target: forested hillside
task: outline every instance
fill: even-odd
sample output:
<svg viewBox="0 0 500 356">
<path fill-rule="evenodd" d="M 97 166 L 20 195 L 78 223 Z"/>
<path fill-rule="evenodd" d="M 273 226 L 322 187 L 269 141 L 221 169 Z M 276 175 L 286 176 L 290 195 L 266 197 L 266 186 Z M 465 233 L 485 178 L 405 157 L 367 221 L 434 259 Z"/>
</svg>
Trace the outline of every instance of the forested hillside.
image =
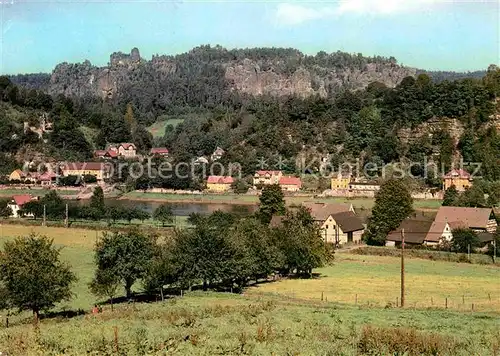
<svg viewBox="0 0 500 356">
<path fill-rule="evenodd" d="M 279 159 L 290 172 L 298 170 L 297 163 L 299 157 L 328 157 L 334 167 L 342 161 L 359 159 L 363 162 L 387 163 L 398 161 L 423 161 L 424 157 L 448 168 L 455 161 L 463 157 L 466 161 L 483 162 L 483 174 L 490 180 L 500 180 L 500 139 L 496 131 L 499 125 L 497 101 L 500 85 L 500 69 L 492 65 L 481 79 L 433 80 L 428 74 L 419 74 L 398 66 L 393 58 L 368 58 L 340 53 L 319 53 L 313 57 L 305 56 L 296 50 L 278 49 L 226 50 L 222 48 L 199 47 L 188 53 L 173 57 L 155 57 L 150 61 L 144 61 L 135 49 L 129 56 L 117 52 L 111 56 L 109 68 L 99 69 L 88 63 L 74 65 L 65 63 L 58 66 L 49 81 L 45 75 L 17 76 L 13 80 L 39 90 L 17 86 L 4 76 L 0 86 L 2 100 L 0 130 L 4 133 L 0 139 L 7 155 L 5 162 L 27 158 L 20 153 L 33 146 L 47 158 L 90 159 L 92 149 L 102 148 L 109 142 L 135 142 L 141 152 L 147 152 L 152 145 L 168 146 L 173 162 L 190 160 L 203 155 L 209 156 L 218 145 L 227 151 L 221 163 L 240 162 L 246 174 L 252 173 L 261 158 L 265 158 L 270 169 Z M 22 132 L 23 121 L 37 120 L 44 112 L 54 124 L 54 131 L 44 134 L 43 140 Z M 176 127 L 167 124 L 164 136 L 153 138 L 146 128 L 156 121 L 178 122 Z M 306 88 L 305 71 L 322 81 L 318 87 L 310 80 L 311 91 Z M 254 75 L 260 79 L 256 82 L 246 77 L 246 67 L 257 65 Z M 155 181 L 155 185 L 168 187 L 171 182 Z M 263 72 L 272 76 L 261 82 Z M 97 75 L 101 70 L 107 73 L 104 77 Z M 317 160 L 310 169 L 320 166 Z"/>
</svg>

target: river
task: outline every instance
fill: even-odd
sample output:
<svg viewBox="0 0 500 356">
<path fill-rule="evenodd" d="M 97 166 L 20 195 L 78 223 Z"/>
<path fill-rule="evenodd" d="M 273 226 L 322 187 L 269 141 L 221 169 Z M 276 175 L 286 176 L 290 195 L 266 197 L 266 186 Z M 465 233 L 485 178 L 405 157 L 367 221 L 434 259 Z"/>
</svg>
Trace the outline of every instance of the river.
<svg viewBox="0 0 500 356">
<path fill-rule="evenodd" d="M 166 203 L 171 206 L 175 216 L 189 216 L 191 213 L 208 214 L 218 210 L 231 213 L 242 216 L 248 215 L 252 213 L 257 209 L 257 205 L 215 204 L 217 203 Z M 151 214 L 153 213 L 155 209 L 163 203 L 157 202 L 138 201 L 130 200 L 106 199 L 105 200 L 106 205 L 111 206 L 118 206 L 132 208 L 134 207 L 139 208 Z M 88 204 L 88 201 L 81 201 L 82 204 Z"/>
</svg>

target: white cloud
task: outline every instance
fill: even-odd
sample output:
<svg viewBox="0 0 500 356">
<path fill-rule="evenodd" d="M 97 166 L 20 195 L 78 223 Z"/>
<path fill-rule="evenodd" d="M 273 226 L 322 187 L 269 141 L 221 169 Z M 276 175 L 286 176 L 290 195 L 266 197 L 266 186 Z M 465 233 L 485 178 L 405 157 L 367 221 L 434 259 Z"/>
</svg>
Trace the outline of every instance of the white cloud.
<svg viewBox="0 0 500 356">
<path fill-rule="evenodd" d="M 283 3 L 278 5 L 275 15 L 278 23 L 284 25 L 296 25 L 312 20 L 316 20 L 349 14 L 368 15 L 387 15 L 403 13 L 412 11 L 425 10 L 439 3 L 450 2 L 450 0 L 340 0 L 337 6 L 317 7 L 308 6 L 297 4 Z"/>
<path fill-rule="evenodd" d="M 339 14 L 352 13 L 363 14 L 384 15 L 401 13 L 429 8 L 429 7 L 438 3 L 451 2 L 444 0 L 342 0 L 338 6 L 337 11 Z"/>
<path fill-rule="evenodd" d="M 300 5 L 292 4 L 279 4 L 277 8 L 276 17 L 278 23 L 285 25 L 294 25 L 302 23 L 308 21 L 319 19 L 329 16 L 334 15 L 337 9 L 331 7 L 327 7 L 320 9 L 312 8 Z"/>
</svg>

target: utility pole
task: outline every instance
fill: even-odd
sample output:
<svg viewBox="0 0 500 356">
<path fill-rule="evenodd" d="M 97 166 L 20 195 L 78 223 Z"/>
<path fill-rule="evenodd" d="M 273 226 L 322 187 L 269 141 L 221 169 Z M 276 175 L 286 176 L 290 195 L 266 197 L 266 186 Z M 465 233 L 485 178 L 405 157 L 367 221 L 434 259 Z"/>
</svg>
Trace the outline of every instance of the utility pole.
<svg viewBox="0 0 500 356">
<path fill-rule="evenodd" d="M 493 263 L 496 263 L 496 240 L 494 237 L 493 242 Z"/>
<path fill-rule="evenodd" d="M 401 234 L 401 306 L 403 309 L 405 302 L 405 275 L 404 258 L 405 238 L 404 229 L 402 229 Z"/>
<path fill-rule="evenodd" d="M 44 203 L 43 208 L 43 226 L 46 226 L 46 206 Z"/>
<path fill-rule="evenodd" d="M 66 228 L 68 227 L 69 218 L 68 205 L 69 204 L 66 204 L 65 211 L 65 219 L 64 223 Z"/>
</svg>

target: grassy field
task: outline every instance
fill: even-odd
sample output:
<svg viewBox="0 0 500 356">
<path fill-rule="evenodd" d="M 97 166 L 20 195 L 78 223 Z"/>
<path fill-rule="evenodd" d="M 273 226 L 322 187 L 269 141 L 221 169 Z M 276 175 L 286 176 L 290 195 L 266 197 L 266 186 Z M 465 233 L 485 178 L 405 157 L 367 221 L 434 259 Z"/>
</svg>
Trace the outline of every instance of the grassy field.
<svg viewBox="0 0 500 356">
<path fill-rule="evenodd" d="M 407 352 L 407 355 L 433 354 L 448 355 L 492 355 L 500 353 L 500 271 L 499 267 L 439 262 L 408 258 L 406 262 L 407 307 L 403 310 L 395 308 L 396 299 L 399 295 L 399 259 L 394 257 L 362 256 L 338 253 L 334 265 L 316 270 L 319 276 L 312 280 L 292 279 L 250 287 L 241 296 L 225 293 L 192 293 L 163 302 L 151 303 L 120 304 L 113 313 L 107 305 L 103 313 L 96 316 L 82 315 L 71 318 L 56 317 L 42 320 L 39 333 L 34 332 L 28 313 L 12 319 L 10 329 L 0 328 L 0 351 L 6 351 L 13 355 L 31 354 L 58 355 L 103 354 L 143 355 L 149 354 L 210 355 L 214 354 L 295 355 L 382 355 Z M 92 248 L 101 231 L 47 227 L 5 226 L 1 227 L 0 243 L 17 236 L 34 232 L 51 236 L 57 245 L 62 246 L 62 258 L 71 264 L 79 279 L 73 290 L 75 296 L 72 301 L 58 305 L 56 310 L 83 310 L 88 312 L 97 299 L 89 293 L 87 286 L 93 275 L 94 268 Z M 118 350 L 117 353 L 114 332 L 116 327 Z M 443 305 L 448 297 L 448 309 Z"/>
<path fill-rule="evenodd" d="M 380 306 L 378 307 L 395 306 L 400 296 L 400 259 L 396 257 L 376 256 L 362 256 L 338 253 L 333 266 L 317 269 L 320 277 L 316 279 L 290 279 L 275 283 L 263 284 L 249 290 L 250 294 L 269 294 L 309 300 L 321 300 L 321 294 L 330 301 L 354 304 Z M 406 276 L 406 306 L 414 308 L 444 308 L 448 299 L 448 308 L 470 312 L 474 303 L 474 310 L 500 312 L 500 267 L 491 265 L 478 265 L 416 259 L 407 259 L 405 264 Z"/>
<path fill-rule="evenodd" d="M 152 134 L 154 138 L 159 137 L 164 137 L 165 133 L 165 129 L 167 125 L 171 125 L 176 126 L 184 121 L 183 119 L 168 119 L 166 120 L 161 120 L 148 127 L 148 131 Z"/>
<path fill-rule="evenodd" d="M 218 203 L 237 204 L 257 204 L 259 200 L 258 196 L 250 195 L 222 194 L 201 194 L 203 195 L 179 194 L 147 193 L 139 191 L 135 191 L 124 194 L 123 198 L 133 200 L 169 201 L 176 202 Z M 353 199 L 337 197 L 321 198 L 310 196 L 289 196 L 285 197 L 287 204 L 299 204 L 305 201 L 313 201 L 327 203 L 351 203 L 356 209 L 372 209 L 374 202 L 374 198 L 353 198 Z M 414 205 L 415 209 L 438 209 L 441 205 L 441 201 L 427 200 L 415 200 Z"/>
<path fill-rule="evenodd" d="M 32 194 L 30 195 L 37 196 L 42 196 L 46 195 L 49 191 L 48 189 L 31 189 L 25 188 L 27 189 L 0 189 L 0 197 L 11 197 L 15 195 Z M 76 195 L 80 192 L 77 190 L 70 190 L 60 189 L 62 190 L 57 190 L 58 194 L 63 195 Z"/>
<path fill-rule="evenodd" d="M 103 313 L 96 316 L 78 316 L 70 319 L 58 318 L 43 321 L 37 333 L 30 324 L 12 326 L 8 329 L 0 328 L 0 349 L 12 355 L 80 355 L 84 354 L 105 355 L 327 355 L 497 355 L 500 350 L 500 332 L 497 316 L 483 313 L 462 313 L 440 310 L 423 311 L 356 307 L 331 303 L 299 302 L 270 297 L 254 298 L 239 295 L 204 293 L 191 293 L 186 296 L 158 303 L 121 305 L 112 313 L 107 306 Z"/>
</svg>

